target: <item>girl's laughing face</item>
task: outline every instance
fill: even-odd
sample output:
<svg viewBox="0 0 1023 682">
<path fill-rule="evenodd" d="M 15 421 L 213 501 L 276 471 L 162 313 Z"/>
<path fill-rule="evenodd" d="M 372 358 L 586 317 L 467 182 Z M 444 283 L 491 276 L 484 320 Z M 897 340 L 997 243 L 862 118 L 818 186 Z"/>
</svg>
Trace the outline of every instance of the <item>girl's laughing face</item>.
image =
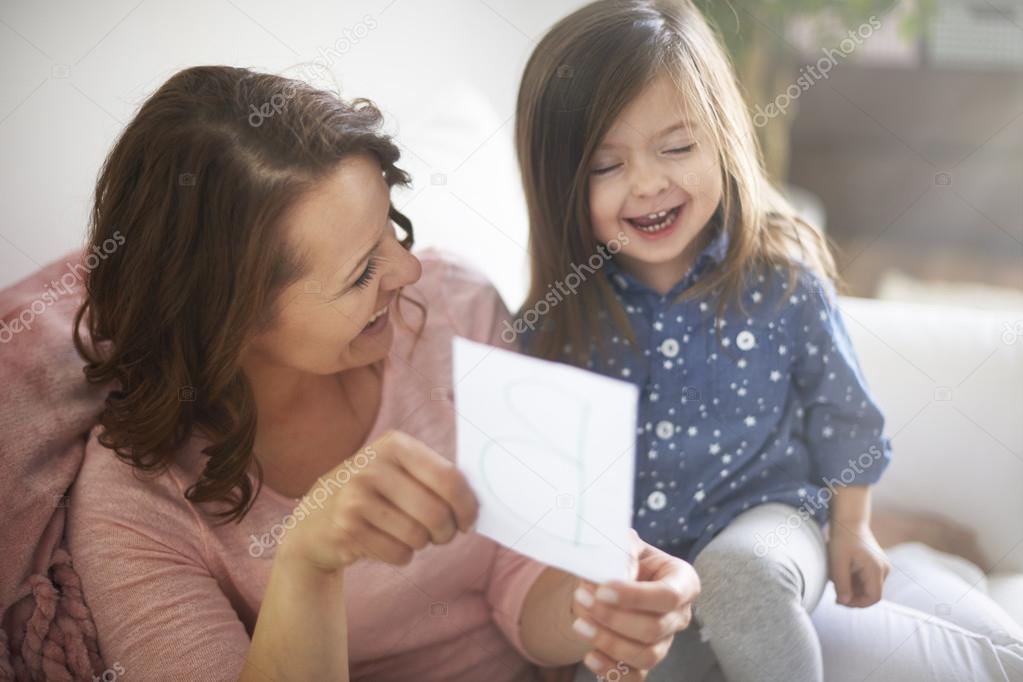
<svg viewBox="0 0 1023 682">
<path fill-rule="evenodd" d="M 721 168 L 711 135 L 686 116 L 687 107 L 683 96 L 668 76 L 661 76 L 653 81 L 624 109 L 602 141 L 592 160 L 589 185 L 589 207 L 595 238 L 605 244 L 624 232 L 629 238 L 615 258 L 624 268 L 652 288 L 664 293 L 680 281 L 691 266 L 705 239 L 705 228 L 719 205 L 722 195 Z"/>
</svg>

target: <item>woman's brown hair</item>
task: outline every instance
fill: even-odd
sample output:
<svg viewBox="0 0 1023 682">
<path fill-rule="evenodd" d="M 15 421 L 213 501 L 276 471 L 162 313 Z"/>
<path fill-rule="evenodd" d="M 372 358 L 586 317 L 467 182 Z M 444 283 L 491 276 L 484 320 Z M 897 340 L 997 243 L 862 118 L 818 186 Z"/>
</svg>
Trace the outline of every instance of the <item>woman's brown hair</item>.
<svg viewBox="0 0 1023 682">
<path fill-rule="evenodd" d="M 779 264 L 787 267 L 793 287 L 799 262 L 830 279 L 836 278 L 832 256 L 821 233 L 798 217 L 786 201 L 767 180 L 749 111 L 742 97 L 730 63 L 718 37 L 691 0 L 598 0 L 559 20 L 540 41 L 528 61 L 518 92 L 515 139 L 530 223 L 531 285 L 522 310 L 529 310 L 548 295 L 551 283 L 562 280 L 575 264 L 586 263 L 598 249 L 589 218 L 589 179 L 594 152 L 621 112 L 656 76 L 669 76 L 686 99 L 699 126 L 712 132 L 722 173 L 723 197 L 712 221 L 729 234 L 729 250 L 723 263 L 682 295 L 689 298 L 720 290 L 719 311 L 729 300 L 738 304 L 744 279 L 759 266 Z M 582 363 L 592 343 L 602 348 L 595 311 L 608 311 L 615 326 L 631 339 L 629 323 L 605 277 L 594 276 L 578 287 L 578 293 L 550 306 L 543 325 L 529 341 L 529 351 L 538 356 Z"/>
<path fill-rule="evenodd" d="M 208 439 L 204 471 L 185 494 L 192 503 L 225 502 L 215 515 L 226 521 L 242 519 L 258 494 L 247 475 L 254 463 L 259 485 L 263 477 L 252 452 L 257 424 L 253 393 L 238 363 L 247 338 L 274 320 L 276 295 L 301 275 L 305 266 L 286 242 L 280 220 L 297 199 L 351 155 L 368 152 L 378 159 L 388 186 L 408 184 L 409 176 L 395 165 L 400 153 L 389 137 L 381 133 L 382 113 L 365 99 L 349 102 L 297 80 L 225 66 L 200 66 L 177 72 L 144 103 L 108 155 L 98 179 L 90 222 L 89 247 L 115 239 L 118 249 L 88 273 L 85 299 L 75 318 L 74 344 L 87 363 L 84 371 L 89 382 L 112 385 L 102 413 L 100 442 L 141 471 L 161 471 L 196 429 Z M 412 243 L 412 225 L 392 206 L 391 219 L 405 231 L 407 248 Z M 83 339 L 78 326 L 84 320 L 89 340 Z"/>
</svg>

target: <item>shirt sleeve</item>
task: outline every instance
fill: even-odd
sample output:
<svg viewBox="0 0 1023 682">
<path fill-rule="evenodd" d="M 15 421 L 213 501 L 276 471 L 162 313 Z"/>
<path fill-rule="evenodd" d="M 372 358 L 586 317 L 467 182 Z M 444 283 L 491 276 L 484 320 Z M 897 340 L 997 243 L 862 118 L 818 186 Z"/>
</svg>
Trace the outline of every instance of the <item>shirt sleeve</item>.
<svg viewBox="0 0 1023 682">
<path fill-rule="evenodd" d="M 846 329 L 833 287 L 813 274 L 804 273 L 793 296 L 799 303 L 791 333 L 799 339 L 798 354 L 793 370 L 795 384 L 803 410 L 804 437 L 813 463 L 813 481 L 821 485 L 869 485 L 878 481 L 891 460 L 890 441 L 883 435 L 884 418 L 866 383 Z"/>
<path fill-rule="evenodd" d="M 457 334 L 471 340 L 508 350 L 518 351 L 511 316 L 499 293 L 492 283 L 481 273 L 462 261 L 448 254 L 443 254 L 431 249 L 419 255 L 426 269 L 438 268 L 442 270 L 443 307 L 448 323 Z"/>
<path fill-rule="evenodd" d="M 532 656 L 524 646 L 521 633 L 521 618 L 527 595 L 536 581 L 548 566 L 524 556 L 504 546 L 497 545 L 497 551 L 486 592 L 486 597 L 491 609 L 493 619 L 498 627 L 513 646 L 524 658 L 537 665 L 544 666 L 550 664 Z"/>
<path fill-rule="evenodd" d="M 81 578 L 84 595 L 96 625 L 102 657 L 107 667 L 120 666 L 132 679 L 177 680 L 238 680 L 251 641 L 242 623 L 202 558 L 202 539 L 196 522 L 183 507 L 173 502 L 160 482 L 135 480 L 113 453 L 92 441 L 88 449 L 85 464 L 71 492 L 68 534 L 74 565 Z M 89 458 L 110 458 L 98 465 Z"/>
</svg>

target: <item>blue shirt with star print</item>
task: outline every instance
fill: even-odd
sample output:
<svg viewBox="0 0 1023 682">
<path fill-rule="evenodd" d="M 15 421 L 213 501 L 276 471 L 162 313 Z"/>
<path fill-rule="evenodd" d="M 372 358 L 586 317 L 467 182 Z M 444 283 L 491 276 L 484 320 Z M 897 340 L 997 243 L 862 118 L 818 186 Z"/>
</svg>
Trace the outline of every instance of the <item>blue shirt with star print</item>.
<svg viewBox="0 0 1023 682">
<path fill-rule="evenodd" d="M 784 502 L 825 525 L 833 492 L 843 486 L 875 484 L 891 459 L 889 440 L 883 435 L 884 418 L 865 384 L 831 286 L 802 267 L 795 288 L 787 292 L 788 274 L 783 267 L 770 267 L 748 278 L 742 297 L 744 311 L 731 302 L 720 318 L 715 295 L 677 301 L 678 296 L 724 259 L 728 244 L 727 233 L 721 232 L 706 246 L 687 275 L 666 295 L 652 290 L 610 261 L 603 269 L 632 326 L 637 345 L 633 347 L 602 312 L 607 332 L 606 354 L 592 354 L 588 369 L 636 384 L 640 390 L 633 526 L 645 541 L 691 562 L 703 547 L 736 516 L 758 504 Z"/>
</svg>

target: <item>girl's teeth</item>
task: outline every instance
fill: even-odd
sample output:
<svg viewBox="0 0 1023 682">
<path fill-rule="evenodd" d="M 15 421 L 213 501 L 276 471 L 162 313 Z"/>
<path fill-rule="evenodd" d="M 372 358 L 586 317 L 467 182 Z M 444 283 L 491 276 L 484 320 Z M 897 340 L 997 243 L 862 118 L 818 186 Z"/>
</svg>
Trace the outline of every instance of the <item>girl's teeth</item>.
<svg viewBox="0 0 1023 682">
<path fill-rule="evenodd" d="M 654 225 L 646 226 L 633 225 L 639 230 L 650 233 L 656 232 L 668 226 L 674 219 L 676 214 L 675 209 L 647 215 L 647 219 L 654 219 L 661 217 L 665 218 Z"/>
</svg>

